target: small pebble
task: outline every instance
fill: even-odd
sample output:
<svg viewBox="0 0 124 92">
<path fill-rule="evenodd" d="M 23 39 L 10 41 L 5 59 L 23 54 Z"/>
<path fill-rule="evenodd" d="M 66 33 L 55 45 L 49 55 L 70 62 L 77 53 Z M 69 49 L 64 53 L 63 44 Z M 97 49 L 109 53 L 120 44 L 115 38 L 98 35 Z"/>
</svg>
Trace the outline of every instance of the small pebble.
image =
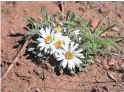
<svg viewBox="0 0 124 92">
<path fill-rule="evenodd" d="M 113 27 L 112 30 L 118 32 L 119 31 L 118 27 Z"/>
<path fill-rule="evenodd" d="M 36 92 L 41 92 L 39 88 L 38 89 L 37 87 Z"/>
<path fill-rule="evenodd" d="M 117 14 L 119 18 L 122 18 L 121 14 L 119 13 Z"/>
<path fill-rule="evenodd" d="M 92 20 L 91 18 L 91 26 L 94 28 L 96 28 L 98 25 L 100 21 L 101 20 L 97 18 L 93 18 Z"/>
<path fill-rule="evenodd" d="M 89 6 L 92 8 L 96 8 L 98 5 L 95 3 L 94 3 Z"/>
<path fill-rule="evenodd" d="M 12 23 L 14 23 L 14 20 L 12 19 L 9 21 Z"/>
<path fill-rule="evenodd" d="M 16 65 L 19 66 L 22 64 L 18 62 L 17 61 Z"/>
<path fill-rule="evenodd" d="M 79 7 L 79 10 L 83 12 L 85 12 L 85 8 L 83 7 Z"/>
<path fill-rule="evenodd" d="M 107 8 L 103 7 L 102 6 L 99 10 L 100 13 L 106 13 L 108 11 Z"/>
</svg>

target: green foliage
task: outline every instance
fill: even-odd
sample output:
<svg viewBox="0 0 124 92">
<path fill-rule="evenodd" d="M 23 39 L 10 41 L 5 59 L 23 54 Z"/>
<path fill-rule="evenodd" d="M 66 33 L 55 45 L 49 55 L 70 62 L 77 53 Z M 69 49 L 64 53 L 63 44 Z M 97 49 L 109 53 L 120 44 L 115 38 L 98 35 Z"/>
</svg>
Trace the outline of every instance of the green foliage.
<svg viewBox="0 0 124 92">
<path fill-rule="evenodd" d="M 73 41 L 79 44 L 82 49 L 84 49 L 84 53 L 86 58 L 82 60 L 83 62 L 83 63 L 79 69 L 80 70 L 81 70 L 90 64 L 94 63 L 94 57 L 98 55 L 99 54 L 106 55 L 111 54 L 111 49 L 114 48 L 118 50 L 123 50 L 123 48 L 118 44 L 116 42 L 117 39 L 124 39 L 124 37 L 113 37 L 109 38 L 105 37 L 106 38 L 101 38 L 101 35 L 106 32 L 110 30 L 118 24 L 119 23 L 114 24 L 110 26 L 105 29 L 102 29 L 102 27 L 104 23 L 107 18 L 107 16 L 101 21 L 97 28 L 93 30 L 91 26 L 90 28 L 90 23 L 88 20 L 87 22 L 83 20 L 82 20 L 81 16 L 76 13 L 72 12 L 73 11 L 68 11 L 67 14 L 67 18 L 64 20 L 60 20 L 59 17 L 60 17 L 58 13 L 56 13 L 51 16 L 48 14 L 44 8 L 43 6 L 41 9 L 41 15 L 43 15 L 45 19 L 45 21 L 41 20 L 40 22 L 30 17 L 30 18 L 24 20 L 26 21 L 33 26 L 31 30 L 27 32 L 27 36 L 28 35 L 36 36 L 39 32 L 40 28 L 43 28 L 50 25 L 51 26 L 55 28 L 57 25 L 62 23 L 66 29 L 67 30 L 64 34 L 70 37 L 72 41 Z M 34 40 L 29 44 L 28 49 L 28 51 L 33 53 L 36 57 L 47 58 L 50 56 L 48 55 L 44 55 L 43 52 L 41 52 L 37 46 L 37 43 L 36 38 L 38 38 L 38 35 L 35 39 L 31 39 Z M 76 30 L 80 30 L 78 35 L 77 35 L 73 32 Z M 57 20 L 57 24 L 56 22 L 55 20 Z M 63 72 L 63 70 L 60 71 Z"/>
<path fill-rule="evenodd" d="M 73 21 L 75 17 L 75 13 L 71 11 L 68 11 L 67 14 L 67 21 Z"/>
<path fill-rule="evenodd" d="M 48 16 L 48 14 L 45 10 L 43 5 L 41 8 L 41 12 L 44 16 L 47 23 L 50 23 L 51 22 L 51 18 L 49 14 Z M 54 14 L 54 16 L 55 16 L 55 15 Z"/>
<path fill-rule="evenodd" d="M 41 23 L 37 21 L 31 17 L 29 18 L 25 18 L 24 20 L 33 26 L 31 27 L 33 28 L 40 28 L 41 27 Z"/>
<path fill-rule="evenodd" d="M 28 31 L 26 35 L 34 35 L 39 33 L 39 29 L 38 28 L 34 28 L 32 29 L 29 31 Z"/>
</svg>

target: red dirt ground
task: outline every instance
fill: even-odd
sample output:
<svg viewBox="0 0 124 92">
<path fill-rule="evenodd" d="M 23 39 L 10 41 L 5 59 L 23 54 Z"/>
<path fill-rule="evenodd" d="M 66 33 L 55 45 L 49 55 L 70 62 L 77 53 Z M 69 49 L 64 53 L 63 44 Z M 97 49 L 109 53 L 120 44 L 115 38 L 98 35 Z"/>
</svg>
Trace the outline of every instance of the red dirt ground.
<svg viewBox="0 0 124 92">
<path fill-rule="evenodd" d="M 90 66 L 86 69 L 86 71 L 79 73 L 78 74 L 74 76 L 63 75 L 57 76 L 51 69 L 53 68 L 44 69 L 40 66 L 42 65 L 37 65 L 29 60 L 25 58 L 27 57 L 22 56 L 17 62 L 17 64 L 12 68 L 7 76 L 3 81 L 2 79 L 2 92 L 124 92 L 124 89 L 121 88 L 117 86 L 115 82 L 112 82 L 112 80 L 108 78 L 106 72 L 101 65 L 97 64 Z M 58 6 L 58 2 L 33 2 L 29 1 L 31 2 L 2 2 L 1 13 L 2 11 L 2 19 L 1 23 L 2 29 L 2 33 L 1 44 L 2 42 L 1 57 L 2 61 L 1 62 L 1 75 L 3 75 L 8 67 L 12 62 L 11 63 L 12 60 L 15 56 L 18 50 L 17 49 L 13 49 L 13 45 L 14 47 L 16 41 L 17 41 L 22 38 L 20 37 L 9 37 L 10 34 L 14 34 L 19 33 L 24 34 L 27 30 L 23 29 L 27 24 L 23 19 L 27 17 L 32 17 L 36 19 L 38 19 L 40 15 L 40 11 L 41 5 L 44 5 L 46 10 L 51 14 L 60 10 Z M 108 35 L 117 35 L 124 36 L 124 2 L 64 2 L 64 9 L 66 13 L 68 10 L 72 10 L 79 13 L 79 14 L 83 16 L 81 17 L 86 20 L 95 19 L 100 19 L 104 18 L 108 11 L 112 11 L 111 12 L 105 24 L 105 26 L 108 26 L 117 21 L 121 21 L 121 24 L 116 30 L 110 31 Z M 111 71 L 111 72 L 120 83 L 124 85 L 124 82 L 122 82 L 122 77 L 124 74 L 120 73 L 116 71 Z M 44 72 L 44 79 L 43 81 L 41 77 Z M 100 83 L 96 82 L 100 80 Z"/>
</svg>

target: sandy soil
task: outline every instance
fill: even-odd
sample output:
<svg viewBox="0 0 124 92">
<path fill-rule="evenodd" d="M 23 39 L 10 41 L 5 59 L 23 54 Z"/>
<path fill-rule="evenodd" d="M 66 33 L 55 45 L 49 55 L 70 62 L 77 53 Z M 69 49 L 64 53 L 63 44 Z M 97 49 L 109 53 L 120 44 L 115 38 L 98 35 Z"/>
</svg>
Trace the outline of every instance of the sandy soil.
<svg viewBox="0 0 124 92">
<path fill-rule="evenodd" d="M 51 69 L 50 65 L 46 65 L 47 69 L 43 69 L 41 66 L 34 63 L 30 60 L 23 56 L 22 55 L 14 67 L 12 68 L 7 76 L 2 82 L 2 92 L 124 92 L 124 89 L 122 89 L 116 85 L 116 83 L 109 79 L 105 71 L 102 66 L 96 63 L 97 64 L 92 65 L 86 69 L 86 71 L 76 74 L 78 75 L 72 76 L 65 75 L 57 76 Z M 55 12 L 60 11 L 59 4 L 58 2 L 2 2 L 1 13 L 2 11 L 2 19 L 1 23 L 2 29 L 2 35 L 1 42 L 2 46 L 1 53 L 2 53 L 1 58 L 2 59 L 1 64 L 1 74 L 3 75 L 8 67 L 12 62 L 11 62 L 17 53 L 18 49 L 13 49 L 13 47 L 18 40 L 22 38 L 22 36 L 16 37 L 9 37 L 10 34 L 14 34 L 18 33 L 23 34 L 27 31 L 24 28 L 27 24 L 23 19 L 30 16 L 36 19 L 38 19 L 40 15 L 40 9 L 41 5 L 44 5 L 49 14 L 53 14 Z M 72 10 L 82 15 L 82 18 L 86 20 L 94 19 L 98 19 L 99 20 L 105 17 L 106 13 L 107 14 L 110 10 L 111 12 L 106 22 L 105 21 L 105 26 L 108 26 L 117 21 L 121 21 L 121 25 L 115 30 L 110 31 L 107 35 L 117 35 L 124 36 L 124 2 L 64 2 L 64 7 L 65 11 L 63 12 L 67 12 L 68 10 Z M 116 71 L 111 71 L 111 72 L 120 83 L 124 85 L 124 81 L 123 83 L 122 78 L 123 74 Z M 43 73 L 44 75 L 44 79 L 42 78 Z M 100 83 L 97 82 L 100 81 Z"/>
</svg>

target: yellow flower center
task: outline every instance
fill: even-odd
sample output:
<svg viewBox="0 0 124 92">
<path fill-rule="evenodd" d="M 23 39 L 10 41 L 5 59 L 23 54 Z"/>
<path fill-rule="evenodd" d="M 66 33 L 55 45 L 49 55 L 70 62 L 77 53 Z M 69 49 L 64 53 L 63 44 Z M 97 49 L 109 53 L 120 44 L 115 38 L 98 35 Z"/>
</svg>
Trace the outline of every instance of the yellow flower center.
<svg viewBox="0 0 124 92">
<path fill-rule="evenodd" d="M 58 25 L 56 28 L 56 31 L 59 32 L 61 31 L 61 26 Z"/>
<path fill-rule="evenodd" d="M 70 51 L 68 51 L 65 55 L 66 59 L 72 59 L 74 55 L 74 53 Z"/>
<path fill-rule="evenodd" d="M 45 42 L 48 43 L 51 41 L 52 41 L 52 36 L 49 35 L 45 37 Z"/>
<path fill-rule="evenodd" d="M 54 44 L 56 48 L 61 48 L 62 47 L 63 41 L 59 40 L 54 43 L 56 44 Z"/>
</svg>

